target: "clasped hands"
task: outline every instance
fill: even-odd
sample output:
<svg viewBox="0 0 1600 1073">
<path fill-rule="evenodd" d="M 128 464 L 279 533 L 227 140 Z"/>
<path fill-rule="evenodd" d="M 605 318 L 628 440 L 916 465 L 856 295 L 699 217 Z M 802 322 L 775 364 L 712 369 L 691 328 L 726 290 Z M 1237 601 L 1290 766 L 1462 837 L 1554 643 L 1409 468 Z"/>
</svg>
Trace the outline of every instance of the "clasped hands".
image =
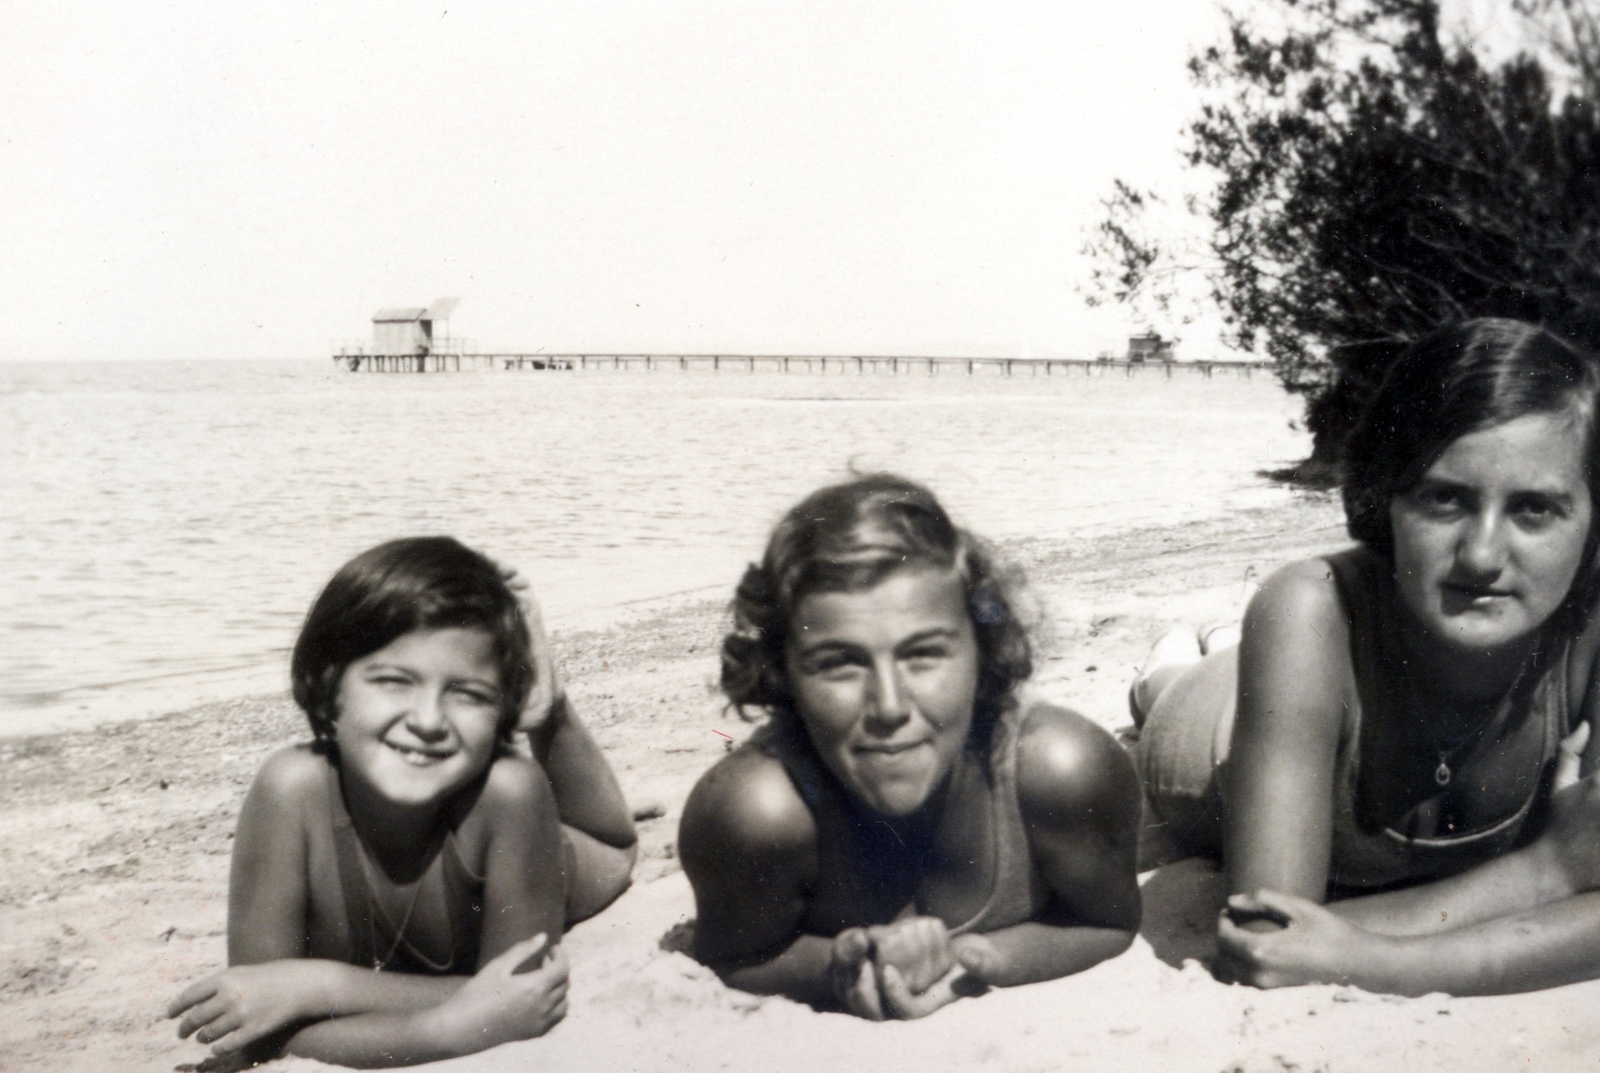
<svg viewBox="0 0 1600 1073">
<path fill-rule="evenodd" d="M 935 917 L 917 916 L 882 925 L 846 929 L 834 939 L 828 977 L 833 994 L 847 1011 L 871 1020 L 922 1018 L 959 998 L 980 993 L 987 988 L 987 972 L 1000 957 L 990 940 L 978 935 L 951 936 L 943 922 Z"/>
</svg>

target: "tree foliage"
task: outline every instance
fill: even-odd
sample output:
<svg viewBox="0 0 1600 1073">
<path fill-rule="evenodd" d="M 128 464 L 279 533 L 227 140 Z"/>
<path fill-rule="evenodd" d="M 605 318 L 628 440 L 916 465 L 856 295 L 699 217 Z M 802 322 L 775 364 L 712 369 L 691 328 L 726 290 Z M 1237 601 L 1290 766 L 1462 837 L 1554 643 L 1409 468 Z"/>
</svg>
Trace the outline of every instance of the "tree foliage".
<svg viewBox="0 0 1600 1073">
<path fill-rule="evenodd" d="M 1284 24 L 1266 31 L 1233 14 L 1227 41 L 1193 58 L 1190 68 L 1206 99 L 1189 130 L 1188 162 L 1216 175 L 1216 186 L 1199 208 L 1209 225 L 1210 281 L 1236 346 L 1270 355 L 1286 388 L 1307 395 L 1315 461 L 1331 464 L 1360 405 L 1402 345 L 1443 323 L 1469 316 L 1504 315 L 1543 324 L 1593 344 L 1600 336 L 1600 20 L 1588 0 L 1515 0 L 1530 32 L 1524 52 L 1495 64 L 1441 33 L 1438 0 L 1280 0 Z M 1102 264 L 1101 294 L 1120 301 L 1161 289 L 1163 249 L 1136 229 L 1137 191 L 1121 182 L 1093 246 Z"/>
</svg>

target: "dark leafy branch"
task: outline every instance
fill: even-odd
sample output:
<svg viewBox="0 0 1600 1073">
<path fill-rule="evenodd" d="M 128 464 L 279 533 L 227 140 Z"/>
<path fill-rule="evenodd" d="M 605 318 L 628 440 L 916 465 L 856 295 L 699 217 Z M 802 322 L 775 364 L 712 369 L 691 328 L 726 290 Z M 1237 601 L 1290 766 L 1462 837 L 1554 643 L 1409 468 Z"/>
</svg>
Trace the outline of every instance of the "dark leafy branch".
<svg viewBox="0 0 1600 1073">
<path fill-rule="evenodd" d="M 1209 280 L 1234 345 L 1270 356 L 1285 387 L 1306 395 L 1316 461 L 1331 466 L 1358 407 L 1402 345 L 1440 324 L 1466 316 L 1502 315 L 1543 323 L 1592 345 L 1600 341 L 1600 16 L 1587 0 L 1515 0 L 1527 27 L 1527 50 L 1495 64 L 1441 35 L 1437 0 L 1281 0 L 1287 28 L 1268 32 L 1232 15 L 1227 40 L 1191 59 L 1191 72 L 1205 99 L 1188 131 L 1188 162 L 1216 179 L 1201 207 L 1209 233 Z M 1172 252 L 1144 233 L 1139 219 L 1153 196 L 1119 181 L 1092 249 L 1100 265 L 1092 283 L 1099 301 L 1131 302 L 1161 291 Z"/>
</svg>

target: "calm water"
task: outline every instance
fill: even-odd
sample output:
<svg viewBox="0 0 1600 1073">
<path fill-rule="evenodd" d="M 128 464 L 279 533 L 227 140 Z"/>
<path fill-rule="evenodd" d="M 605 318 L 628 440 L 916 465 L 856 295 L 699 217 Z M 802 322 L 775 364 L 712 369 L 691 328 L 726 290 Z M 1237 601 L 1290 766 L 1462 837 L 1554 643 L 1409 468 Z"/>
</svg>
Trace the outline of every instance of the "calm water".
<svg viewBox="0 0 1600 1073">
<path fill-rule="evenodd" d="M 628 602 L 689 590 L 727 591 L 781 510 L 818 484 L 857 469 L 890 468 L 929 482 L 961 521 L 989 537 L 1092 537 L 1096 532 L 1210 516 L 1284 495 L 1253 475 L 1261 467 L 1304 455 L 1308 441 L 1287 426 L 1298 407 L 1266 377 L 1204 379 L 1193 373 L 1062 377 L 656 373 L 380 375 L 340 373 L 325 363 L 88 363 L 0 365 L 0 492 L 6 505 L 0 531 L 8 582 L 0 590 L 0 733 L 67 724 L 77 715 L 137 714 L 161 688 L 160 705 L 283 684 L 285 655 L 305 608 L 332 571 L 356 551 L 396 535 L 448 532 L 514 566 L 532 580 L 554 627 L 594 622 Z"/>
</svg>

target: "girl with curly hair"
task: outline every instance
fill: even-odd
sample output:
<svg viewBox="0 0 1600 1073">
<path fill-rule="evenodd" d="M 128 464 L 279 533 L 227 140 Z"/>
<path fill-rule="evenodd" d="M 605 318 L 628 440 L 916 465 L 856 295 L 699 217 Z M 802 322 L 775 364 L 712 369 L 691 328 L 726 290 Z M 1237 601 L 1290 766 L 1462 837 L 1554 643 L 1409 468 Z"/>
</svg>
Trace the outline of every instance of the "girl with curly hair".
<svg viewBox="0 0 1600 1073">
<path fill-rule="evenodd" d="M 986 549 L 952 522 L 928 489 L 881 473 L 819 490 L 794 507 L 773 531 L 761 563 L 748 568 L 734 600 L 735 626 L 723 643 L 722 686 L 733 706 L 767 712 L 767 723 L 699 780 L 684 810 L 679 847 L 699 908 L 694 953 L 734 988 L 792 998 L 876 1020 L 922 1017 L 965 994 L 1068 975 L 1120 953 L 1132 943 L 1141 911 L 1134 869 L 1140 794 L 1130 759 L 1110 736 L 1077 713 L 1045 703 L 1020 704 L 1017 689 L 1032 671 L 1029 642 Z"/>
</svg>

